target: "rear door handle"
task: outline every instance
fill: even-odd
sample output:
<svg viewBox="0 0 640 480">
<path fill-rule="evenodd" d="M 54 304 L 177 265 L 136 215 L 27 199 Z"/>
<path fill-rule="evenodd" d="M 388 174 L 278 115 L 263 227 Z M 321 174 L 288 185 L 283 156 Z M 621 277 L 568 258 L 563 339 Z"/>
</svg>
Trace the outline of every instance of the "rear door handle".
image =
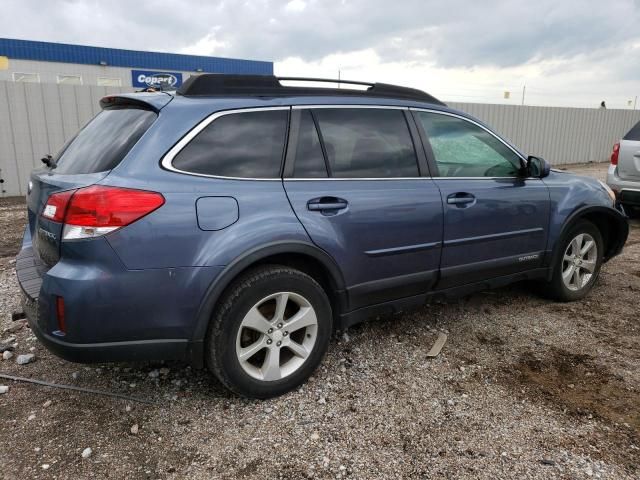
<svg viewBox="0 0 640 480">
<path fill-rule="evenodd" d="M 348 204 L 346 200 L 340 198 L 332 197 L 321 197 L 310 200 L 307 204 L 308 210 L 313 211 L 334 211 L 341 210 L 347 208 Z"/>
<path fill-rule="evenodd" d="M 460 192 L 449 195 L 447 198 L 447 203 L 454 205 L 464 205 L 474 203 L 476 199 L 474 195 L 467 193 L 463 192 Z"/>
</svg>

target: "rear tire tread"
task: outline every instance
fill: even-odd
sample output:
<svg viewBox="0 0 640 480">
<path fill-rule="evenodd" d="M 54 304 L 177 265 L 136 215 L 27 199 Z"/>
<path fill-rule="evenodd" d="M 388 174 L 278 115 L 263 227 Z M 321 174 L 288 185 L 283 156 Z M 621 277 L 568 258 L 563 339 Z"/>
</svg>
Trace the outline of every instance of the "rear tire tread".
<svg viewBox="0 0 640 480">
<path fill-rule="evenodd" d="M 214 345 L 220 345 L 219 339 L 225 334 L 224 327 L 224 319 L 228 316 L 241 295 L 252 288 L 255 284 L 271 277 L 286 275 L 300 278 L 310 282 L 318 289 L 324 293 L 323 289 L 317 281 L 305 273 L 289 267 L 278 265 L 263 265 L 248 271 L 232 282 L 222 296 L 223 300 L 215 310 L 210 322 L 205 341 L 205 362 L 208 368 L 222 384 L 226 388 L 236 394 L 244 397 L 259 398 L 268 398 L 275 395 L 247 394 L 239 389 L 226 373 L 220 361 L 221 353 L 216 354 Z M 227 342 L 222 344 L 229 348 L 236 348 Z"/>
</svg>

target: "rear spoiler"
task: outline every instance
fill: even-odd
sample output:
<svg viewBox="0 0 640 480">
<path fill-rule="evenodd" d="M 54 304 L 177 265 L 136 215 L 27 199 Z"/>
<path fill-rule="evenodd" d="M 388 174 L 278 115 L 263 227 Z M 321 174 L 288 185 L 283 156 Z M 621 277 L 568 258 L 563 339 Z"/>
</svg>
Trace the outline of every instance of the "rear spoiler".
<svg viewBox="0 0 640 480">
<path fill-rule="evenodd" d="M 129 106 L 150 109 L 156 112 L 158 112 L 173 99 L 173 95 L 158 92 L 156 93 L 129 93 L 109 95 L 102 98 L 99 103 L 102 109 L 106 109 L 116 107 L 124 107 Z"/>
</svg>

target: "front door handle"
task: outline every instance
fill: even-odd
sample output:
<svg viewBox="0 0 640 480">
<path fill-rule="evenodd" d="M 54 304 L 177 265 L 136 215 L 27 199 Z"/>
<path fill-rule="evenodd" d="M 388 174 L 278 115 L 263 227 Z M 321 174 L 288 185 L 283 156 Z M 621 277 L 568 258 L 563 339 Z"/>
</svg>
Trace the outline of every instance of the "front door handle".
<svg viewBox="0 0 640 480">
<path fill-rule="evenodd" d="M 470 204 L 475 203 L 476 199 L 474 195 L 464 192 L 458 192 L 453 194 L 452 194 L 447 197 L 447 203 L 452 205 L 463 206 Z"/>
<path fill-rule="evenodd" d="M 334 213 L 339 210 L 346 209 L 349 203 L 345 200 L 340 198 L 332 197 L 321 197 L 310 200 L 307 204 L 308 210 L 313 211 L 330 212 Z"/>
</svg>

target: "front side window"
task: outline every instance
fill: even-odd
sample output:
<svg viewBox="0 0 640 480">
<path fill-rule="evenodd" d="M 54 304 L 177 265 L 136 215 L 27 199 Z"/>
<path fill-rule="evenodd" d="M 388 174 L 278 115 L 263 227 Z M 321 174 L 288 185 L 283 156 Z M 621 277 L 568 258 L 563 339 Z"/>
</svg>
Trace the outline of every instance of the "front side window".
<svg viewBox="0 0 640 480">
<path fill-rule="evenodd" d="M 173 160 L 173 167 L 183 171 L 216 176 L 248 178 L 279 178 L 288 120 L 288 110 L 267 110 L 261 111 L 238 113 L 223 115 L 215 120 L 205 128 L 182 149 Z"/>
<path fill-rule="evenodd" d="M 419 173 L 415 151 L 403 111 L 396 109 L 354 108 L 325 108 L 313 110 L 327 157 L 330 175 L 337 178 L 375 178 L 418 177 Z"/>
<path fill-rule="evenodd" d="M 417 116 L 425 131 L 433 151 L 440 176 L 445 177 L 511 177 L 519 175 L 520 157 L 498 139 L 485 130 L 465 120 L 447 115 L 427 112 L 417 112 Z"/>
</svg>

